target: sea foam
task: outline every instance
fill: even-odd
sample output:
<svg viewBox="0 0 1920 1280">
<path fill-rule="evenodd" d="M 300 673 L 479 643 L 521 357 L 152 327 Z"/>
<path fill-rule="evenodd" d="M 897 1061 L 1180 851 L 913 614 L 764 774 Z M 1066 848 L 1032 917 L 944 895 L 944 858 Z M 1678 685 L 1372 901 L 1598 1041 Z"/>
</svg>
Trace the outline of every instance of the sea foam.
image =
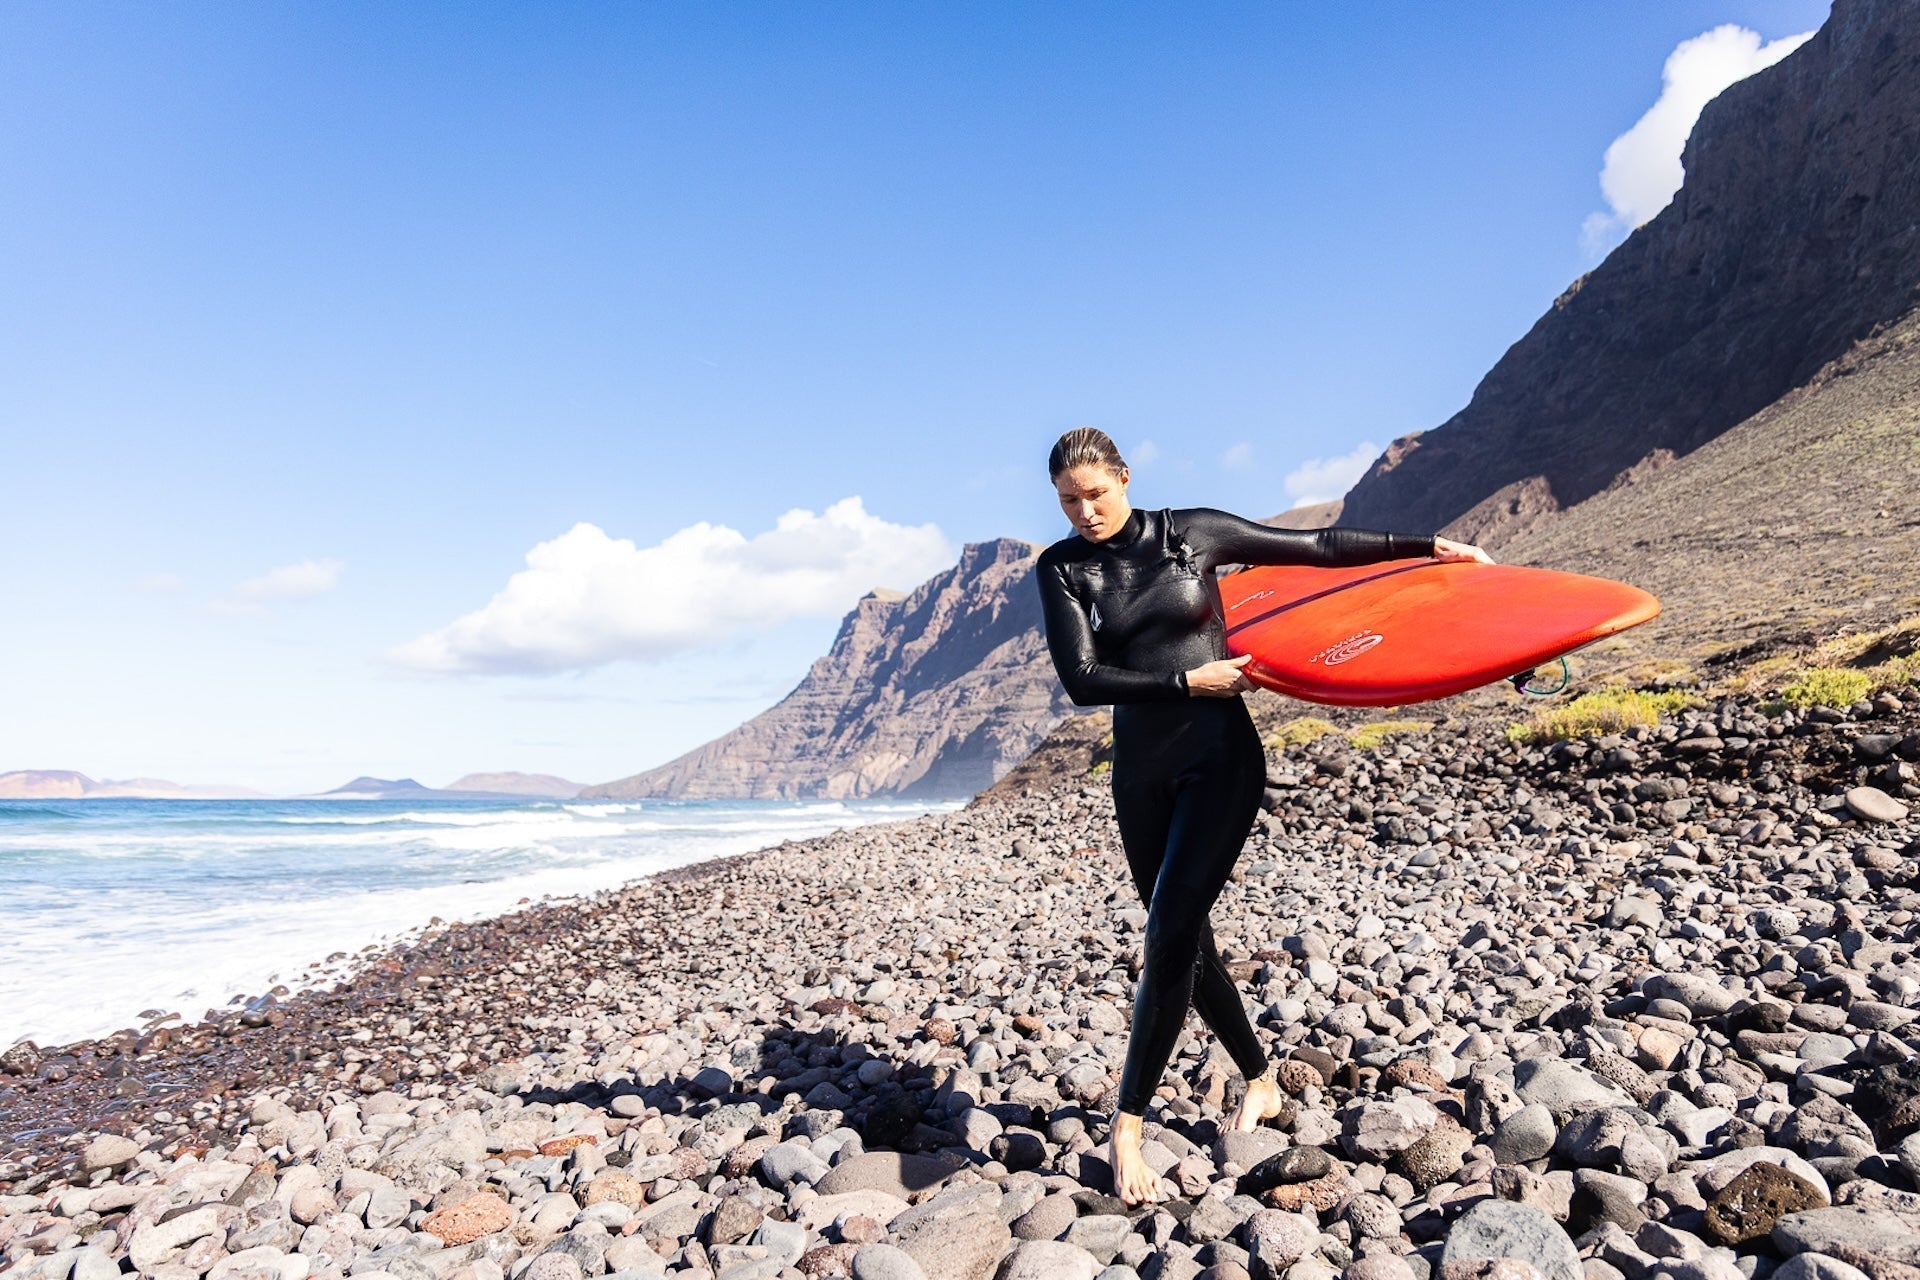
<svg viewBox="0 0 1920 1280">
<path fill-rule="evenodd" d="M 482 919 L 546 898 L 591 894 L 658 871 L 867 823 L 909 817 L 947 806 L 852 802 L 429 802 L 399 801 L 183 801 L 115 800 L 0 802 L 0 873 L 8 883 L 8 929 L 0 932 L 0 1047 L 24 1037 L 49 1046 L 143 1024 L 142 1011 L 178 1012 L 188 1020 L 282 984 L 293 990 L 335 979 L 364 948 L 388 945 L 433 922 Z"/>
</svg>

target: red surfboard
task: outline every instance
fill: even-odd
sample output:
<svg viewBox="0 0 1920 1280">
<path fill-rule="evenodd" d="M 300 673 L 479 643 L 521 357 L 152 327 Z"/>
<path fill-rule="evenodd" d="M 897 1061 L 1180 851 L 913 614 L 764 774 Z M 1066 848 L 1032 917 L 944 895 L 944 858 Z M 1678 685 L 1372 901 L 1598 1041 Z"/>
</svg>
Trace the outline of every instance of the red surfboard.
<svg viewBox="0 0 1920 1280">
<path fill-rule="evenodd" d="M 1249 568 L 1220 578 L 1228 646 L 1233 655 L 1252 654 L 1246 673 L 1252 682 L 1302 700 L 1338 705 L 1396 706 L 1441 698 L 1511 677 L 1657 616 L 1658 599 L 1631 585 L 1601 578 L 1521 566 L 1444 563 L 1422 558 L 1343 569 L 1279 566 Z"/>
</svg>

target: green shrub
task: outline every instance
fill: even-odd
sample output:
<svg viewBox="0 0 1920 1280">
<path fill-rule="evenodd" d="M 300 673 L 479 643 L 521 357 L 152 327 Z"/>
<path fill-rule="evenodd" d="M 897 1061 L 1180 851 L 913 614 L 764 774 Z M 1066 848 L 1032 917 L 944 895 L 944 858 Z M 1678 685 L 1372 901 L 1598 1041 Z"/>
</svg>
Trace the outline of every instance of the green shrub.
<svg viewBox="0 0 1920 1280">
<path fill-rule="evenodd" d="M 1510 741 L 1530 745 L 1621 732 L 1634 726 L 1655 727 L 1662 714 L 1701 704 L 1694 694 L 1676 690 L 1654 692 L 1628 689 L 1607 689 L 1581 695 L 1563 706 L 1543 709 L 1525 721 L 1510 726 L 1506 732 Z"/>
<path fill-rule="evenodd" d="M 1799 670 L 1791 681 L 1780 689 L 1781 698 L 1788 704 L 1802 709 L 1818 705 L 1841 708 L 1868 696 L 1874 691 L 1875 681 L 1869 672 L 1839 667 L 1807 667 Z"/>
</svg>

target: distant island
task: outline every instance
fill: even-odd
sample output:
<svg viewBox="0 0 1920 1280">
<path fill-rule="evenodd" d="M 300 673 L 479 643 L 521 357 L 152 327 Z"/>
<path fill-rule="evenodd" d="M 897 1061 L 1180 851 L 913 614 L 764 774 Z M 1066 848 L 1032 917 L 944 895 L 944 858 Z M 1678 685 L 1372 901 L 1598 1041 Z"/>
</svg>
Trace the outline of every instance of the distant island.
<svg viewBox="0 0 1920 1280">
<path fill-rule="evenodd" d="M 557 799 L 573 799 L 585 790 L 585 786 L 553 775 L 507 772 L 471 772 L 447 785 L 446 791 L 478 791 Z"/>
<path fill-rule="evenodd" d="M 412 778 L 386 779 L 362 776 L 329 791 L 301 797 L 305 799 L 403 799 L 540 798 L 571 799 L 584 789 L 583 785 L 548 775 L 535 775 L 512 772 L 468 773 L 446 788 L 429 787 Z"/>
<path fill-rule="evenodd" d="M 215 784 L 180 784 L 160 779 L 142 778 L 97 781 L 82 773 L 70 770 L 17 770 L 0 774 L 0 799 L 78 799 L 109 798 L 176 799 L 268 799 L 265 793 L 245 787 Z"/>
<path fill-rule="evenodd" d="M 285 798 L 242 786 L 219 784 L 182 784 L 155 778 L 98 781 L 80 771 L 29 769 L 0 773 L 0 800 L 143 799 L 242 800 Z M 445 788 L 428 787 L 411 778 L 391 780 L 362 776 L 330 791 L 296 797 L 303 799 L 572 799 L 584 789 L 583 785 L 551 775 L 504 771 L 468 773 Z"/>
</svg>

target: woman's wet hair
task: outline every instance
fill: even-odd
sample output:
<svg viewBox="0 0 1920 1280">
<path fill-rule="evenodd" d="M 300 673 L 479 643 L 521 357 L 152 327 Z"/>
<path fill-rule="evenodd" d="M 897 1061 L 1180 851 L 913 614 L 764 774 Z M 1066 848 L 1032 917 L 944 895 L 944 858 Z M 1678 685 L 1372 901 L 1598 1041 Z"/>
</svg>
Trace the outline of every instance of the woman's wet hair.
<svg viewBox="0 0 1920 1280">
<path fill-rule="evenodd" d="M 1050 479 L 1057 479 L 1062 473 L 1084 466 L 1098 466 L 1117 476 L 1126 469 L 1126 464 L 1113 440 L 1104 431 L 1091 427 L 1078 427 L 1064 433 L 1051 449 L 1048 462 Z"/>
</svg>

